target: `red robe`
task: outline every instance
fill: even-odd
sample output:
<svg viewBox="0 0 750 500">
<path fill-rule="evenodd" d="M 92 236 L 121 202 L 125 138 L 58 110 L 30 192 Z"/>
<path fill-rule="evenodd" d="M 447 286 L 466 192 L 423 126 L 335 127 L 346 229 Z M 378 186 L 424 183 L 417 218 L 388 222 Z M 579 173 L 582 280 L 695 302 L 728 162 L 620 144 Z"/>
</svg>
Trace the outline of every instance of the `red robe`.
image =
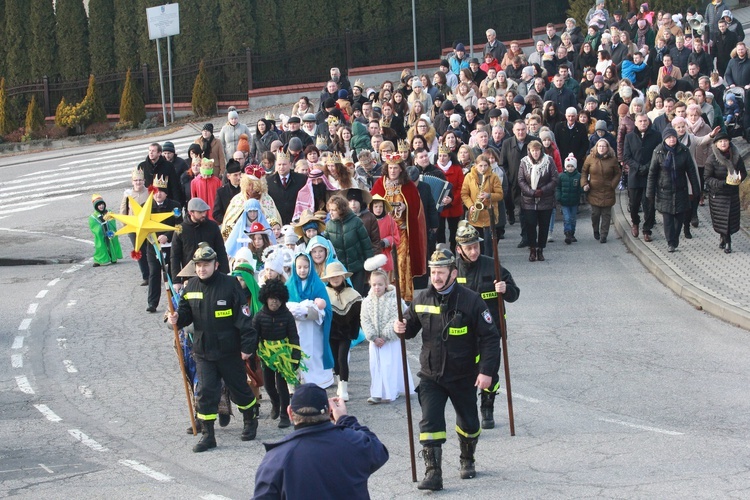
<svg viewBox="0 0 750 500">
<path fill-rule="evenodd" d="M 407 208 L 407 229 L 409 241 L 410 255 L 410 261 L 412 277 L 422 276 L 426 273 L 427 261 L 426 251 L 427 247 L 426 222 L 420 195 L 416 186 L 413 182 L 410 181 L 401 187 L 402 194 L 406 200 Z M 371 194 L 378 194 L 385 197 L 385 188 L 384 184 L 385 176 L 377 179 L 372 188 Z"/>
<path fill-rule="evenodd" d="M 207 178 L 200 175 L 195 176 L 191 182 L 191 198 L 200 198 L 208 204 L 210 208 L 208 215 L 209 219 L 213 220 L 212 214 L 217 191 L 221 186 L 221 180 L 215 176 L 211 176 Z"/>
</svg>

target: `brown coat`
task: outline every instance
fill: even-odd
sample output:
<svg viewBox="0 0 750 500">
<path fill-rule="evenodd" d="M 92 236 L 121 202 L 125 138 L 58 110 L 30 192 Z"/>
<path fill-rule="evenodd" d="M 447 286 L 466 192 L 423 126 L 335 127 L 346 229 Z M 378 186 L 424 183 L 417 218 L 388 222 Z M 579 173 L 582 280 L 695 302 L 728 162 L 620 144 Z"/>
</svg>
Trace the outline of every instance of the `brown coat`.
<svg viewBox="0 0 750 500">
<path fill-rule="evenodd" d="M 585 161 L 582 169 L 581 182 L 581 187 L 589 186 L 588 197 L 588 201 L 592 206 L 603 207 L 610 207 L 614 205 L 616 201 L 615 192 L 621 176 L 620 166 L 612 148 L 608 145 L 609 151 L 603 159 L 596 156 L 596 145 Z"/>
<path fill-rule="evenodd" d="M 479 175 L 474 166 L 465 177 L 462 185 L 461 196 L 462 201 L 467 210 L 467 219 L 471 218 L 468 211 L 476 202 L 480 191 L 479 182 Z M 489 192 L 492 205 L 496 207 L 499 202 L 503 199 L 502 183 L 498 176 L 490 170 L 485 175 L 482 191 Z M 488 211 L 489 206 L 485 202 L 485 210 L 480 211 L 478 219 L 476 223 L 471 224 L 476 227 L 490 227 L 490 219 Z"/>
<path fill-rule="evenodd" d="M 209 158 L 214 160 L 214 176 L 221 178 L 223 176 L 226 164 L 224 148 L 220 140 L 215 136 L 211 143 L 211 149 Z M 200 136 L 193 142 L 203 147 L 203 137 Z"/>
</svg>

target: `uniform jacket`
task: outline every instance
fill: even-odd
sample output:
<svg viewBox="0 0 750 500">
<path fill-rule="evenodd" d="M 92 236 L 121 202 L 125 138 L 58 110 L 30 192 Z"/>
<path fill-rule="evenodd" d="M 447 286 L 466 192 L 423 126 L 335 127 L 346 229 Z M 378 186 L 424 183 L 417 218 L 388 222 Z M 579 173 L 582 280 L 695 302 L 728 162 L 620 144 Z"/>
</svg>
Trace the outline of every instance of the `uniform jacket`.
<svg viewBox="0 0 750 500">
<path fill-rule="evenodd" d="M 500 325 L 499 307 L 494 285 L 495 278 L 494 259 L 485 255 L 480 255 L 475 262 L 470 262 L 461 257 L 457 257 L 458 271 L 457 283 L 477 292 L 484 301 L 491 314 L 496 325 Z M 514 302 L 519 298 L 520 290 L 509 271 L 500 266 L 501 280 L 506 282 L 506 291 L 502 296 L 504 301 L 510 303 Z"/>
<path fill-rule="evenodd" d="M 676 214 L 686 212 L 691 209 L 688 190 L 688 181 L 692 186 L 692 192 L 699 193 L 700 187 L 692 157 L 688 148 L 679 142 L 675 145 L 674 164 L 675 176 L 671 175 L 664 167 L 667 152 L 663 142 L 655 149 L 649 170 L 646 197 L 655 201 L 654 208 L 663 213 Z"/>
<path fill-rule="evenodd" d="M 229 274 L 228 259 L 223 239 L 218 225 L 213 221 L 207 219 L 199 224 L 195 224 L 188 214 L 184 219 L 181 232 L 172 239 L 171 266 L 172 280 L 178 283 L 183 280 L 176 276 L 191 259 L 200 242 L 207 242 L 216 253 L 219 266 L 218 272 Z"/>
<path fill-rule="evenodd" d="M 479 373 L 492 377 L 498 372 L 500 356 L 499 332 L 490 312 L 479 294 L 455 282 L 453 288 L 448 294 L 440 295 L 431 284 L 427 289 L 417 292 L 412 303 L 404 315 L 406 322 L 406 338 L 414 338 L 421 330 L 422 344 L 420 355 L 420 367 L 419 376 L 438 382 L 448 382 L 467 377 L 474 378 Z"/>
<path fill-rule="evenodd" d="M 241 352 L 249 354 L 256 352 L 258 340 L 257 334 L 252 324 L 251 312 L 237 278 L 224 274 L 217 270 L 211 277 L 204 281 L 196 277 L 189 280 L 185 286 L 185 292 L 179 306 L 178 329 L 194 323 L 193 351 L 196 356 L 211 361 L 215 361 L 228 356 L 239 356 Z"/>
<path fill-rule="evenodd" d="M 326 225 L 326 230 L 328 237 L 335 249 L 338 258 L 344 265 L 349 272 L 355 273 L 364 270 L 364 260 L 373 256 L 373 250 L 370 237 L 361 220 L 352 212 L 342 217 L 343 219 L 329 220 Z"/>
<path fill-rule="evenodd" d="M 360 425 L 355 416 L 347 415 L 340 418 L 336 424 L 329 422 L 299 428 L 276 443 L 264 443 L 266 454 L 256 472 L 254 499 L 297 499 L 314 497 L 330 499 L 356 500 L 369 498 L 367 483 L 369 476 L 385 464 L 389 457 L 388 451 L 373 432 L 365 426 Z"/>
</svg>

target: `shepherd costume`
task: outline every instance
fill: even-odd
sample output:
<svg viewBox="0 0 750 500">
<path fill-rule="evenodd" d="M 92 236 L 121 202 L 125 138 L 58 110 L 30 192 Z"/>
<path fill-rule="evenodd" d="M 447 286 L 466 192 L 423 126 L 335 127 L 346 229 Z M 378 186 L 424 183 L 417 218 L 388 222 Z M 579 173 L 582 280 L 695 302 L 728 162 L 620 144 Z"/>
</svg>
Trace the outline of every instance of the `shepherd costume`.
<svg viewBox="0 0 750 500">
<path fill-rule="evenodd" d="M 97 194 L 93 194 L 92 199 L 94 211 L 89 217 L 89 227 L 94 236 L 94 267 L 114 263 L 123 257 L 121 248 L 118 237 L 113 234 L 117 231 L 116 223 L 110 216 L 103 198 Z"/>
</svg>

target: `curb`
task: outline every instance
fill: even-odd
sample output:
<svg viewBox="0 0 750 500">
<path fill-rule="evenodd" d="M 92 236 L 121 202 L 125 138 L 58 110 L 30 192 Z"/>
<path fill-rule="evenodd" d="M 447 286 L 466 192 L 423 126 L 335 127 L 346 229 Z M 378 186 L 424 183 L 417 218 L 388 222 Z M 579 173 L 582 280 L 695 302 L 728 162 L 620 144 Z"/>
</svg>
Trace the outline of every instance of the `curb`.
<svg viewBox="0 0 750 500">
<path fill-rule="evenodd" d="M 630 231 L 631 225 L 626 211 L 627 201 L 627 192 L 620 192 L 614 212 L 614 224 L 615 230 L 625 245 L 653 276 L 677 295 L 695 307 L 708 313 L 717 318 L 746 330 L 750 330 L 750 313 L 738 307 L 731 305 L 704 291 L 680 277 L 672 268 L 649 249 L 648 245 L 639 238 L 634 238 Z"/>
</svg>

